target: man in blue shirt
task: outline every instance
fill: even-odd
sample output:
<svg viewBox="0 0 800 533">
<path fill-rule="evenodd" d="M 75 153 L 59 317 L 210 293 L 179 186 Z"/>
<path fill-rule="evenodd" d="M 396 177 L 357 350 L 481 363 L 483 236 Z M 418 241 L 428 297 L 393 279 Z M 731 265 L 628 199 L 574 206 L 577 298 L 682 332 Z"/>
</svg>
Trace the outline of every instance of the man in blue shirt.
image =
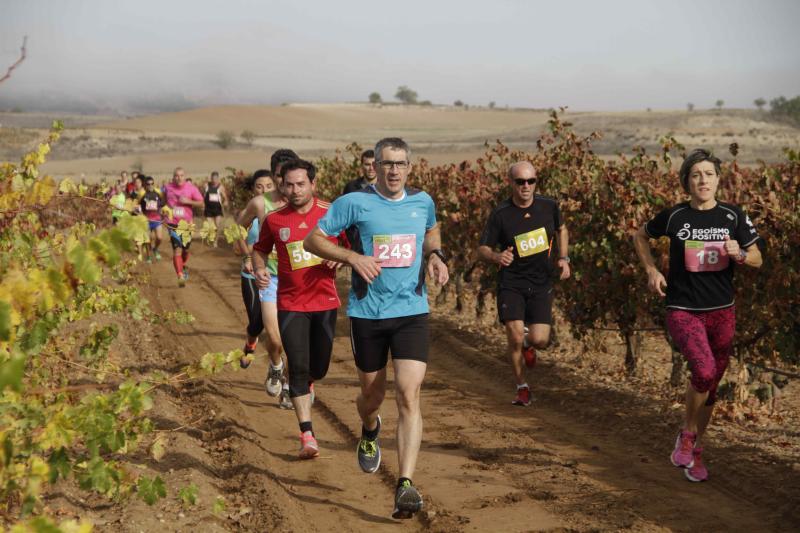
<svg viewBox="0 0 800 533">
<path fill-rule="evenodd" d="M 399 460 L 399 478 L 395 498 L 394 518 L 409 518 L 422 508 L 422 498 L 411 482 L 421 441 L 422 425 L 420 406 L 420 391 L 427 366 L 429 338 L 428 306 L 423 259 L 427 260 L 427 272 L 438 284 L 445 284 L 449 277 L 441 247 L 440 229 L 436 222 L 434 202 L 426 192 L 405 187 L 411 169 L 409 147 L 401 138 L 386 138 L 378 142 L 375 149 L 377 182 L 363 190 L 342 196 L 335 201 L 313 231 L 305 238 L 304 249 L 322 258 L 351 265 L 353 272 L 347 312 L 351 320 L 352 347 L 361 385 L 357 406 L 363 425 L 357 452 L 360 468 L 369 473 L 377 471 L 381 459 L 378 437 L 380 426 L 379 410 L 385 395 L 388 354 L 391 349 L 395 377 L 398 412 L 397 436 Z M 355 224 L 360 238 L 348 250 L 327 240 L 327 235 L 335 235 Z"/>
</svg>

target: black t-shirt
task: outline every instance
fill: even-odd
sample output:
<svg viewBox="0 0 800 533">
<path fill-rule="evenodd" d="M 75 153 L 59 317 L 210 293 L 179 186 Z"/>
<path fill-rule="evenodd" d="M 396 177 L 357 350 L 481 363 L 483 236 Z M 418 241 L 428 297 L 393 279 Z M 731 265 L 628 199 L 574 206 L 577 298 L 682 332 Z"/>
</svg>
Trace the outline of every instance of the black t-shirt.
<svg viewBox="0 0 800 533">
<path fill-rule="evenodd" d="M 371 184 L 364 176 L 350 181 L 345 186 L 342 195 L 360 191 L 365 189 Z M 361 243 L 357 226 L 352 226 L 345 230 L 346 237 L 350 243 Z"/>
<path fill-rule="evenodd" d="M 553 198 L 535 195 L 533 203 L 527 208 L 518 207 L 509 199 L 501 203 L 490 215 L 479 243 L 499 252 L 513 246 L 514 261 L 508 266 L 500 269 L 498 279 L 499 288 L 536 288 L 549 286 L 554 263 L 550 259 L 553 254 L 553 240 L 556 230 L 563 225 L 557 203 Z"/>
<path fill-rule="evenodd" d="M 743 249 L 757 242 L 759 238 L 755 226 L 740 208 L 731 204 L 720 202 L 710 210 L 694 210 L 687 201 L 662 211 L 645 225 L 645 231 L 652 238 L 667 236 L 670 240 L 670 255 L 666 294 L 666 304 L 668 308 L 698 311 L 708 311 L 732 306 L 734 302 L 733 277 L 735 261 L 724 251 L 724 241 L 728 235 L 738 242 Z"/>
<path fill-rule="evenodd" d="M 140 201 L 140 207 L 142 212 L 146 215 L 158 214 L 164 206 L 165 204 L 163 197 L 156 191 L 147 191 L 142 197 Z"/>
<path fill-rule="evenodd" d="M 370 182 L 364 177 L 361 177 L 350 181 L 345 185 L 342 194 L 346 194 L 359 191 L 365 189 L 369 186 Z"/>
</svg>

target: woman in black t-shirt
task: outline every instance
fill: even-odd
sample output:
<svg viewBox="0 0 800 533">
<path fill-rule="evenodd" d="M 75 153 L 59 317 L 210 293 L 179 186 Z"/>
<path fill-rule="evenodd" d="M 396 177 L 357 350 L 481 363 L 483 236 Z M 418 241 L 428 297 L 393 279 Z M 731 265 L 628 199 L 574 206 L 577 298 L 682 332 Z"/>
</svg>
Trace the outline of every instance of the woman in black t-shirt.
<svg viewBox="0 0 800 533">
<path fill-rule="evenodd" d="M 687 386 L 685 420 L 671 455 L 672 464 L 682 468 L 689 481 L 705 481 L 709 475 L 701 457 L 700 439 L 710 421 L 718 385 L 726 369 L 732 352 L 735 323 L 733 276 L 735 265 L 746 265 L 757 268 L 762 264 L 761 254 L 756 244 L 759 239 L 756 229 L 748 217 L 739 207 L 715 200 L 720 178 L 720 160 L 706 150 L 698 149 L 690 153 L 682 164 L 679 174 L 682 187 L 690 196 L 690 200 L 664 210 L 639 229 L 634 238 L 636 250 L 647 272 L 649 289 L 666 298 L 666 323 L 670 336 L 689 364 L 691 379 Z M 650 251 L 648 239 L 666 237 L 670 239 L 669 271 L 666 280 L 656 266 Z"/>
</svg>

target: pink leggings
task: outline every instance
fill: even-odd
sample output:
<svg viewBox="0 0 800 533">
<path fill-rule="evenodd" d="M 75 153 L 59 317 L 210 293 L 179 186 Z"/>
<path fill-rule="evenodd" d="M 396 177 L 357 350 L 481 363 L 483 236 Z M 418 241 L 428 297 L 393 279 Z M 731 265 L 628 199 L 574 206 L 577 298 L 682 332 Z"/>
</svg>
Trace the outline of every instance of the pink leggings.
<svg viewBox="0 0 800 533">
<path fill-rule="evenodd" d="M 704 312 L 698 312 L 669 309 L 666 314 L 666 324 L 670 335 L 678 349 L 689 364 L 692 387 L 699 392 L 710 392 L 706 405 L 713 405 L 716 399 L 717 387 L 726 370 L 732 352 L 735 329 L 735 308 L 732 306 L 727 308 Z"/>
</svg>

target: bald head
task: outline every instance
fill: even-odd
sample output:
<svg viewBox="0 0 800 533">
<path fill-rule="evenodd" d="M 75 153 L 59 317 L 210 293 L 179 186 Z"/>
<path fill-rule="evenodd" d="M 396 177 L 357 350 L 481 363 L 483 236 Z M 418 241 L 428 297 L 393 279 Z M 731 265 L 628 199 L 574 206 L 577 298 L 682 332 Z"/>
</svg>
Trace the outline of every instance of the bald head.
<svg viewBox="0 0 800 533">
<path fill-rule="evenodd" d="M 536 171 L 533 165 L 528 161 L 520 161 L 512 164 L 508 172 L 509 179 L 521 179 L 536 178 Z"/>
</svg>

